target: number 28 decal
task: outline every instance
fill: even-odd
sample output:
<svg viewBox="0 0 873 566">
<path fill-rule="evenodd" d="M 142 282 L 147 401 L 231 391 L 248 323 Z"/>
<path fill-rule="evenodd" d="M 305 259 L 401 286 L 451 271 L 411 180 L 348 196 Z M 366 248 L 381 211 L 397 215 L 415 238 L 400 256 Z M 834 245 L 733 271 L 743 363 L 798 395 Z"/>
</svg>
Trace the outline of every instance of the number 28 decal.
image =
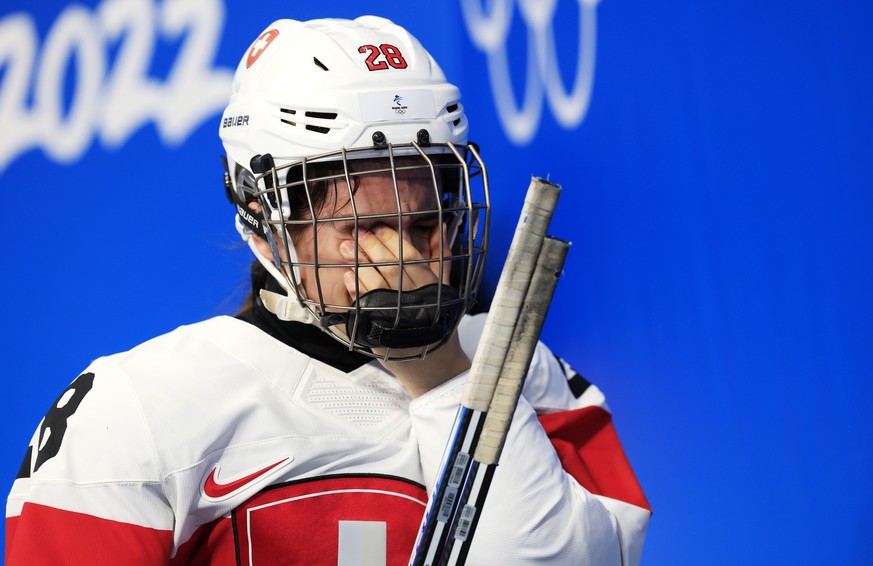
<svg viewBox="0 0 873 566">
<path fill-rule="evenodd" d="M 389 44 L 382 44 L 378 46 L 372 45 L 364 45 L 358 48 L 358 52 L 368 54 L 365 61 L 367 66 L 370 71 L 384 70 L 389 68 L 398 69 L 404 69 L 408 66 L 406 61 L 397 47 Z"/>
</svg>

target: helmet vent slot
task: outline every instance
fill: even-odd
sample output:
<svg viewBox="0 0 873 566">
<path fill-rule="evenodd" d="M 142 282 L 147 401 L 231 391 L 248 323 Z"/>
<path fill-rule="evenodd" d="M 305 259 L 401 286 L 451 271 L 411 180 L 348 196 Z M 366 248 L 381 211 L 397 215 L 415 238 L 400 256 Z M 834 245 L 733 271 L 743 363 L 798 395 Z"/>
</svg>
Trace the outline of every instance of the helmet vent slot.
<svg viewBox="0 0 873 566">
<path fill-rule="evenodd" d="M 303 119 L 300 122 L 296 119 L 280 118 L 282 122 L 294 126 L 303 126 L 307 130 L 322 134 L 326 134 L 330 132 L 331 128 L 326 126 L 307 124 L 307 120 Z M 306 111 L 302 114 L 307 118 L 312 118 L 316 120 L 335 120 L 339 114 L 332 112 Z M 285 108 L 280 108 L 280 111 L 284 114 L 295 116 L 298 114 L 297 110 Z"/>
<path fill-rule="evenodd" d="M 337 118 L 337 113 L 336 113 L 308 111 L 304 113 L 306 117 L 332 120 Z"/>
<path fill-rule="evenodd" d="M 445 111 L 450 114 L 455 112 L 459 110 L 459 104 L 455 103 L 446 106 Z M 452 122 L 454 126 L 458 126 L 461 121 L 461 118 L 457 118 Z"/>
<path fill-rule="evenodd" d="M 325 71 L 329 71 L 328 67 L 315 57 L 313 57 L 313 63 L 320 68 Z"/>
<path fill-rule="evenodd" d="M 296 110 L 290 109 L 281 108 L 280 111 L 287 114 L 294 115 L 296 114 Z M 296 126 L 296 121 L 293 121 L 285 119 L 281 119 L 281 121 L 287 124 L 294 126 Z"/>
</svg>

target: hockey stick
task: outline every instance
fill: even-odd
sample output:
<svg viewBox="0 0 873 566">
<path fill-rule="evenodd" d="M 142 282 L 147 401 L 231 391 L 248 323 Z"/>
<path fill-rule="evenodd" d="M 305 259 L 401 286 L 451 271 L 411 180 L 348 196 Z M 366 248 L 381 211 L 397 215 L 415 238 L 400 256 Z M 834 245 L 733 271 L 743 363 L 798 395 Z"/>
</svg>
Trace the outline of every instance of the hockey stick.
<svg viewBox="0 0 873 566">
<path fill-rule="evenodd" d="M 508 351 L 475 451 L 466 487 L 458 504 L 458 519 L 443 552 L 448 558 L 446 565 L 451 566 L 464 564 L 488 491 L 508 434 L 510 426 L 536 347 L 569 247 L 570 243 L 546 236 L 521 314 L 515 327 L 512 340 L 513 347 Z"/>
<path fill-rule="evenodd" d="M 477 444 L 514 335 L 516 324 L 523 310 L 548 225 L 556 206 L 560 187 L 535 177 L 531 182 L 502 273 L 499 280 L 480 342 L 475 354 L 449 441 L 440 466 L 440 472 L 429 499 L 410 561 L 413 566 L 441 564 L 449 557 L 446 553 L 453 544 L 453 528 L 457 520 L 458 503 L 467 488 L 473 452 Z"/>
</svg>

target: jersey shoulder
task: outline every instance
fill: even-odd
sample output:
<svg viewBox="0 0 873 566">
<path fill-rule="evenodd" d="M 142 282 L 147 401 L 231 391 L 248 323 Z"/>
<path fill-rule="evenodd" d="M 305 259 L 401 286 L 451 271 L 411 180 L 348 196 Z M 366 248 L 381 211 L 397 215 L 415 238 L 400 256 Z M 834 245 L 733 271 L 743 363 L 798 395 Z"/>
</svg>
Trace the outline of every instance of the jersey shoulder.
<svg viewBox="0 0 873 566">
<path fill-rule="evenodd" d="M 252 389 L 269 388 L 271 380 L 278 380 L 274 367 L 281 367 L 285 376 L 294 375 L 294 368 L 304 368 L 309 357 L 278 342 L 250 324 L 228 317 L 218 317 L 176 329 L 147 341 L 127 351 L 99 358 L 93 362 L 58 395 L 35 432 L 19 476 L 26 477 L 36 474 L 45 479 L 53 477 L 88 483 L 136 477 L 145 480 L 157 480 L 167 472 L 160 464 L 173 465 L 158 455 L 167 438 L 194 435 L 200 425 L 207 427 L 218 417 L 209 413 L 238 412 L 242 397 L 251 400 Z M 104 472 L 94 463 L 110 461 Z M 241 388 L 249 388 L 246 397 L 239 394 Z"/>
<path fill-rule="evenodd" d="M 592 406 L 596 406 L 608 410 L 604 396 L 598 387 L 594 385 L 564 359 L 552 351 L 547 345 L 540 341 L 537 345 L 524 386 L 523 395 L 539 414 L 569 410 Z M 482 335 L 487 318 L 487 312 L 473 315 L 468 315 L 463 318 L 459 327 L 459 337 L 465 353 L 472 359 Z"/>
</svg>

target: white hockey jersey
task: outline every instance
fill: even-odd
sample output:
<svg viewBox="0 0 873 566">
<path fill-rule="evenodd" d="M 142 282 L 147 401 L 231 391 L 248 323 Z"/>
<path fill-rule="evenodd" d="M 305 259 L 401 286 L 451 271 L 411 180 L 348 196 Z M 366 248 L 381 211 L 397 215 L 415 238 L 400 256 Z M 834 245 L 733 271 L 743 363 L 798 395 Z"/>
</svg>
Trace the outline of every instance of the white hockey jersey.
<svg viewBox="0 0 873 566">
<path fill-rule="evenodd" d="M 398 565 L 407 563 L 455 414 L 464 374 L 412 401 L 376 360 L 347 373 L 302 353 L 246 322 L 226 316 L 180 328 L 121 354 L 96 360 L 59 398 L 37 430 L 7 502 L 5 562 L 7 566 L 58 565 L 89 566 L 202 565 Z M 650 510 L 616 437 L 601 393 L 540 345 L 469 554 L 468 564 L 638 564 Z M 472 357 L 485 316 L 465 318 L 460 331 L 463 345 Z"/>
</svg>

